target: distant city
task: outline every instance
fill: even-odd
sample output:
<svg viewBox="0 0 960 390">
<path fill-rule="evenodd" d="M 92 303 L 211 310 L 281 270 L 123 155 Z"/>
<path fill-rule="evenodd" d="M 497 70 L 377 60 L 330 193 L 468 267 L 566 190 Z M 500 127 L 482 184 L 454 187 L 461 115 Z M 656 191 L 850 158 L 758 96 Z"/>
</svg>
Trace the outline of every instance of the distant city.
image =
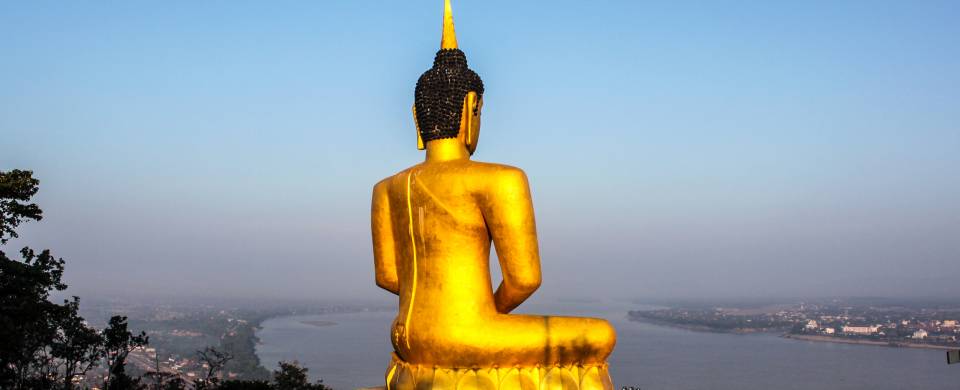
<svg viewBox="0 0 960 390">
<path fill-rule="evenodd" d="M 139 302 L 131 300 L 94 301 L 85 302 L 84 317 L 90 319 L 90 325 L 101 329 L 105 324 L 104 320 L 112 315 L 121 314 L 128 318 L 131 329 L 145 332 L 149 337 L 149 345 L 132 350 L 127 359 L 127 370 L 134 376 L 140 376 L 147 380 L 158 373 L 168 378 L 179 378 L 188 383 L 204 378 L 210 366 L 199 356 L 199 352 L 211 347 L 232 357 L 215 376 L 223 380 L 265 380 L 270 378 L 271 372 L 262 364 L 256 353 L 257 338 L 255 333 L 263 321 L 273 317 L 295 315 L 340 313 L 383 310 L 383 308 L 372 306 L 316 303 L 267 302 L 255 303 L 220 302 L 215 300 L 208 300 L 201 304 L 191 302 L 175 303 L 158 303 L 152 299 Z M 75 384 L 95 389 L 103 383 L 108 374 L 106 366 L 98 366 L 86 373 L 85 377 L 74 379 Z"/>
<path fill-rule="evenodd" d="M 678 307 L 648 311 L 630 311 L 629 315 L 631 320 L 648 322 L 694 330 L 739 333 L 766 332 L 782 332 L 784 337 L 817 341 L 923 348 L 938 348 L 947 349 L 960 347 L 960 308 L 934 304 L 885 302 L 881 300 L 866 301 L 850 300 L 832 300 L 824 302 L 804 302 L 792 304 L 778 304 L 750 307 L 746 306 Z"/>
</svg>

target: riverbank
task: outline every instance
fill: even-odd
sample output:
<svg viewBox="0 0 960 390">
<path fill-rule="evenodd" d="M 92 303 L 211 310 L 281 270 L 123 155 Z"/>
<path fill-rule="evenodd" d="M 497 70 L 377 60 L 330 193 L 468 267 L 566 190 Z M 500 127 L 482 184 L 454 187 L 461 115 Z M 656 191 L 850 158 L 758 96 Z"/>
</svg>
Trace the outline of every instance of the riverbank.
<svg viewBox="0 0 960 390">
<path fill-rule="evenodd" d="M 812 335 L 792 334 L 784 331 L 787 329 L 763 328 L 717 328 L 701 325 L 680 324 L 667 321 L 663 321 L 647 318 L 634 316 L 629 318 L 630 321 L 646 323 L 653 325 L 680 329 L 697 332 L 744 335 L 751 334 L 779 334 L 781 338 L 818 342 L 847 344 L 880 346 L 898 348 L 933 349 L 934 350 L 949 350 L 958 349 L 955 347 L 926 344 L 903 342 L 890 342 L 845 338 L 832 336 Z"/>
<path fill-rule="evenodd" d="M 672 328 L 687 330 L 697 332 L 746 335 L 749 334 L 781 334 L 787 329 L 783 328 L 721 328 L 702 325 L 684 324 L 638 316 L 628 316 L 628 320 L 631 321 Z"/>
<path fill-rule="evenodd" d="M 847 344 L 868 345 L 901 348 L 936 349 L 937 350 L 951 350 L 957 348 L 951 347 L 927 344 L 896 342 L 889 342 L 866 340 L 844 338 L 831 336 L 809 335 L 790 334 L 788 333 L 781 336 L 784 338 L 799 340 L 821 342 Z"/>
</svg>

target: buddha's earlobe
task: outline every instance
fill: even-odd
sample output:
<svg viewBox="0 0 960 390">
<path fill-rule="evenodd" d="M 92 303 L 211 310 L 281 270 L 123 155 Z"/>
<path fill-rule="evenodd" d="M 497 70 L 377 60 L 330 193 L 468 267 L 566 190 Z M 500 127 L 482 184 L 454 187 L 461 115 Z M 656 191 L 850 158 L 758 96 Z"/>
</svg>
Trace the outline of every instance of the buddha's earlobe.
<svg viewBox="0 0 960 390">
<path fill-rule="evenodd" d="M 468 151 L 472 155 L 476 149 L 479 136 L 479 106 L 480 102 L 476 92 L 470 92 L 465 96 L 461 121 L 460 135 Z"/>
<path fill-rule="evenodd" d="M 415 126 L 416 135 L 417 139 L 417 146 L 418 150 L 424 150 L 425 146 L 420 132 L 419 125 L 417 120 L 416 105 L 414 104 L 412 109 Z"/>
</svg>

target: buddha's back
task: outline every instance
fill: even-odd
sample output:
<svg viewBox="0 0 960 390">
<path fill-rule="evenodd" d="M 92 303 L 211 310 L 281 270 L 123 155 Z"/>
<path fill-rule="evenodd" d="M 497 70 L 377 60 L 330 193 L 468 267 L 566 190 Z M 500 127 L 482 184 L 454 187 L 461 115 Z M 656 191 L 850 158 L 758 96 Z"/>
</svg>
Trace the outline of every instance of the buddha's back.
<svg viewBox="0 0 960 390">
<path fill-rule="evenodd" d="M 532 209 L 528 194 L 526 182 L 522 170 L 508 166 L 476 162 L 464 159 L 418 164 L 382 181 L 374 191 L 384 191 L 388 203 L 396 262 L 400 302 L 399 323 L 407 328 L 406 332 L 425 333 L 432 325 L 455 326 L 468 325 L 497 314 L 489 271 L 490 244 L 493 233 L 488 227 L 492 221 L 497 224 L 498 207 L 515 209 L 513 213 L 526 216 L 524 226 L 514 226 L 525 230 L 529 242 L 525 251 L 528 263 L 539 263 Z M 508 199 L 501 199 L 505 189 L 519 195 L 526 207 L 511 206 Z M 430 318 L 430 324 L 411 324 L 408 315 L 414 318 Z M 523 237 L 515 237 L 516 244 L 522 244 Z"/>
<path fill-rule="evenodd" d="M 392 342 L 400 357 L 411 363 L 456 365 L 601 362 L 609 354 L 615 340 L 613 329 L 603 320 L 587 318 L 506 315 L 540 285 L 540 267 L 532 203 L 525 174 L 515 167 L 462 160 L 421 163 L 384 180 L 375 187 L 375 213 L 378 199 L 386 203 L 396 257 L 397 291 L 400 298 L 399 312 L 392 329 Z M 497 293 L 493 292 L 489 270 L 490 239 L 496 244 L 504 280 Z"/>
</svg>

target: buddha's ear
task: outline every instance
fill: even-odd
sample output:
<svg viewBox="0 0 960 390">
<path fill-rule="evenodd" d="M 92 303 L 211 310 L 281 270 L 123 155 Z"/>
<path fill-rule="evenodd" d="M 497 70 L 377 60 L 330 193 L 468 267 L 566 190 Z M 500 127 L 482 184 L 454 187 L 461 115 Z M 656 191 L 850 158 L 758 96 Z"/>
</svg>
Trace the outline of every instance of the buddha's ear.
<svg viewBox="0 0 960 390">
<path fill-rule="evenodd" d="M 423 140 L 420 131 L 419 125 L 417 119 L 416 105 L 414 104 L 412 109 L 415 126 L 417 141 L 417 146 L 418 150 L 424 150 L 425 148 Z"/>
<path fill-rule="evenodd" d="M 480 120 L 480 110 L 482 103 L 476 92 L 471 91 L 465 96 L 461 121 L 461 125 L 459 131 L 459 135 L 464 144 L 471 155 L 475 152 L 479 140 Z"/>
</svg>

